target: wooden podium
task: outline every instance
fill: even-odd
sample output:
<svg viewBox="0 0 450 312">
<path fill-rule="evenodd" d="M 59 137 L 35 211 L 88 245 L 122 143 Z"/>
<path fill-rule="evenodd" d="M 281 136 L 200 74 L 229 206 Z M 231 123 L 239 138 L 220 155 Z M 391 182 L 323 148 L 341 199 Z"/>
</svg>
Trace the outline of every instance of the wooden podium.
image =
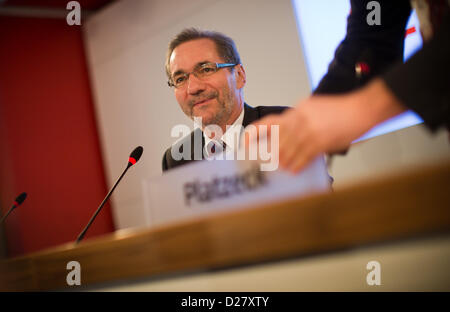
<svg viewBox="0 0 450 312">
<path fill-rule="evenodd" d="M 344 291 L 439 290 L 450 291 L 450 163 L 443 163 L 431 167 L 421 168 L 401 174 L 356 185 L 326 195 L 315 195 L 247 209 L 230 211 L 150 229 L 124 230 L 96 239 L 88 240 L 77 245 L 72 243 L 29 255 L 0 262 L 0 291 L 63 290 L 233 291 Z M 68 286 L 66 279 L 69 271 L 66 266 L 71 261 L 79 261 L 81 268 L 81 286 Z M 370 271 L 366 266 L 369 261 L 377 261 L 381 267 L 381 285 L 369 286 L 365 278 Z"/>
</svg>

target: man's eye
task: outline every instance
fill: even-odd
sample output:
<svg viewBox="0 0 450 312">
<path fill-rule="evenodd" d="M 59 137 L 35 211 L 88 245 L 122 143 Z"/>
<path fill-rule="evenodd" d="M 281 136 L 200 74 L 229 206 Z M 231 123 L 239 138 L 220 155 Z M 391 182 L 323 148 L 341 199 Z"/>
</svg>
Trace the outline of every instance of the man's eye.
<svg viewBox="0 0 450 312">
<path fill-rule="evenodd" d="M 175 84 L 179 84 L 183 82 L 185 79 L 185 78 L 186 77 L 183 76 L 175 78 Z"/>
<path fill-rule="evenodd" d="M 201 73 L 206 73 L 204 74 L 209 73 L 210 73 L 214 72 L 214 68 L 212 67 L 202 67 L 200 70 Z"/>
</svg>

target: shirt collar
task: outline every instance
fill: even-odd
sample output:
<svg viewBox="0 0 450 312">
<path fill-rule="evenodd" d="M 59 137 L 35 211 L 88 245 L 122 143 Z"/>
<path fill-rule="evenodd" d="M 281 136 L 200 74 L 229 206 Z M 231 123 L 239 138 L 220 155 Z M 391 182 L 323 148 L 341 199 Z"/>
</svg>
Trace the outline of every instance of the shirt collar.
<svg viewBox="0 0 450 312">
<path fill-rule="evenodd" d="M 238 150 L 239 144 L 240 135 L 243 128 L 242 126 L 244 117 L 244 113 L 245 109 L 243 107 L 239 116 L 234 122 L 232 125 L 227 126 L 226 132 L 222 135 L 221 139 L 226 145 L 227 152 L 233 152 Z M 207 144 L 212 141 L 210 138 L 203 133 L 203 134 L 205 141 L 205 147 L 209 145 Z"/>
</svg>

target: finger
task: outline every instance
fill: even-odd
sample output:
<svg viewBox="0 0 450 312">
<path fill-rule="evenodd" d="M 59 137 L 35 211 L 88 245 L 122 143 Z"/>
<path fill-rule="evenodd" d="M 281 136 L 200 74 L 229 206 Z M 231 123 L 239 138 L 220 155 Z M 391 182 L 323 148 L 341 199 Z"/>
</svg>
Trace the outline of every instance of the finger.
<svg viewBox="0 0 450 312">
<path fill-rule="evenodd" d="M 282 168 L 287 169 L 291 166 L 295 158 L 299 156 L 303 151 L 305 144 L 306 144 L 303 137 L 295 137 L 295 134 L 291 134 L 291 139 L 286 140 L 281 144 L 280 153 L 280 164 Z"/>
<path fill-rule="evenodd" d="M 293 159 L 288 169 L 291 173 L 296 174 L 300 172 L 303 169 L 314 159 L 319 155 L 319 151 L 312 146 L 308 146 L 310 147 L 307 147 Z"/>
<path fill-rule="evenodd" d="M 291 160 L 295 157 L 296 153 L 301 153 L 303 147 L 305 143 L 306 135 L 305 129 L 300 126 L 291 123 L 281 129 L 280 128 L 279 158 L 281 167 L 285 169 L 289 167 Z"/>
</svg>

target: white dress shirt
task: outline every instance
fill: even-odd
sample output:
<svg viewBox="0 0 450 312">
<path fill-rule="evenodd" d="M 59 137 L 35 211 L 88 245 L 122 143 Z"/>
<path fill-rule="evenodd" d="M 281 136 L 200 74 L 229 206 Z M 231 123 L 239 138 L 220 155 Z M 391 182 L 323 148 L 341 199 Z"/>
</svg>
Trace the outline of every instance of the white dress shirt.
<svg viewBox="0 0 450 312">
<path fill-rule="evenodd" d="M 238 150 L 239 147 L 241 132 L 243 129 L 242 125 L 244 117 L 244 109 L 243 107 L 239 116 L 232 125 L 227 125 L 225 133 L 221 136 L 220 140 L 221 142 L 217 142 L 217 140 L 213 140 L 203 133 L 204 138 L 205 140 L 204 153 L 206 159 L 211 159 L 214 155 L 210 154 L 208 148 L 208 144 L 213 141 L 214 141 L 221 146 L 223 141 L 226 145 L 226 153 L 233 153 Z"/>
</svg>

